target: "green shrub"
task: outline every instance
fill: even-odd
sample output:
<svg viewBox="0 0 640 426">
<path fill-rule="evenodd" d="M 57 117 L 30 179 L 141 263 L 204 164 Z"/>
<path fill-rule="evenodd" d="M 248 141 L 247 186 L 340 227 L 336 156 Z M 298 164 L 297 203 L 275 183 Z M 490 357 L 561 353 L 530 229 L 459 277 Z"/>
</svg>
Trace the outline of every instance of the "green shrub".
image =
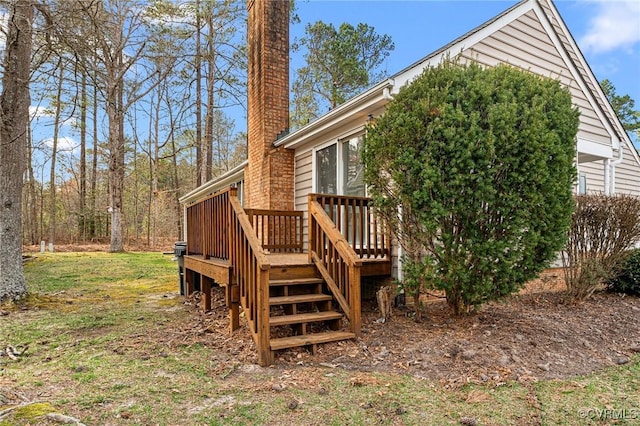
<svg viewBox="0 0 640 426">
<path fill-rule="evenodd" d="M 634 249 L 631 253 L 622 266 L 618 274 L 612 279 L 608 281 L 607 286 L 609 290 L 614 292 L 640 296 L 640 249 Z"/>
<path fill-rule="evenodd" d="M 476 64 L 462 65 L 446 62 L 437 67 L 429 68 L 408 86 L 403 87 L 382 115 L 367 127 L 362 155 L 365 166 L 365 179 L 376 207 L 389 223 L 405 254 L 405 277 L 410 291 L 433 288 L 445 291 L 447 301 L 456 314 L 466 312 L 486 302 L 515 292 L 550 264 L 564 245 L 574 206 L 572 189 L 575 178 L 575 140 L 580 114 L 573 106 L 570 93 L 556 81 L 544 78 L 504 65 L 485 69 Z"/>
</svg>

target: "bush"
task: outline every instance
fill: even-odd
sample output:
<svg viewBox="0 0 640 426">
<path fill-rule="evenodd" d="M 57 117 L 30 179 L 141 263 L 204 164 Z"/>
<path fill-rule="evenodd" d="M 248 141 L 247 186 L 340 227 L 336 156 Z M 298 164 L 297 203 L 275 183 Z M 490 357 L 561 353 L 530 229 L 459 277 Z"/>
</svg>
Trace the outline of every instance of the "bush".
<svg viewBox="0 0 640 426">
<path fill-rule="evenodd" d="M 640 240 L 640 198 L 629 195 L 608 196 L 599 194 L 575 196 L 576 209 L 573 215 L 567 245 L 562 255 L 565 269 L 565 280 L 570 295 L 577 302 L 589 297 L 596 291 L 604 288 L 607 282 L 617 275 L 635 244 Z"/>
<path fill-rule="evenodd" d="M 558 82 L 504 65 L 486 69 L 474 63 L 464 66 L 446 61 L 438 67 L 426 69 L 423 74 L 397 94 L 384 114 L 367 127 L 363 152 L 365 178 L 377 209 L 386 217 L 405 254 L 405 274 L 411 291 L 432 288 L 444 290 L 449 304 L 456 314 L 465 312 L 487 301 L 513 293 L 543 270 L 564 246 L 573 208 L 572 187 L 575 180 L 575 138 L 580 114 L 572 105 L 571 94 Z"/>
<path fill-rule="evenodd" d="M 632 295 L 640 296 L 640 249 L 634 249 L 629 255 L 616 276 L 612 279 L 608 281 L 607 286 L 610 291 Z"/>
</svg>

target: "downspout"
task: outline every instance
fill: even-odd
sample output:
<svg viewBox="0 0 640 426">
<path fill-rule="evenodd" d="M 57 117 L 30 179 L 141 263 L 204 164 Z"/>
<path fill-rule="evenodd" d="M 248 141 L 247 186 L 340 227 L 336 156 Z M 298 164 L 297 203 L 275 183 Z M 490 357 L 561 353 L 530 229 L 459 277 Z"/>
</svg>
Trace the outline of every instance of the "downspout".
<svg viewBox="0 0 640 426">
<path fill-rule="evenodd" d="M 611 173 L 610 182 L 610 186 L 609 195 L 611 195 L 615 194 L 615 169 L 616 165 L 618 165 L 622 163 L 623 159 L 623 142 L 619 140 L 618 159 L 612 162 L 610 162 L 610 175 Z"/>
</svg>

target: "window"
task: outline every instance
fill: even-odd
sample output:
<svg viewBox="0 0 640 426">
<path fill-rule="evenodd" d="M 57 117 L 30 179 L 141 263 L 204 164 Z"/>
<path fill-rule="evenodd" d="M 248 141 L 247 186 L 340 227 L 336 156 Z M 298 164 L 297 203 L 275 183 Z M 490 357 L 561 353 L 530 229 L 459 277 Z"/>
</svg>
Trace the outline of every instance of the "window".
<svg viewBox="0 0 640 426">
<path fill-rule="evenodd" d="M 578 187 L 578 194 L 581 195 L 585 195 L 587 192 L 587 177 L 586 175 L 581 173 L 579 176 Z"/>
<path fill-rule="evenodd" d="M 339 140 L 338 142 L 322 148 L 315 151 L 315 192 L 320 193 L 357 196 L 365 196 L 365 188 L 363 176 L 364 167 L 361 161 L 361 157 L 362 135 L 352 137 Z"/>
<path fill-rule="evenodd" d="M 336 143 L 325 148 L 316 151 L 316 193 L 335 194 L 337 190 L 337 176 L 336 172 L 337 164 L 337 160 Z"/>
<path fill-rule="evenodd" d="M 364 168 L 361 159 L 362 136 L 358 136 L 341 142 L 342 148 L 342 176 L 343 178 L 342 195 L 365 196 L 365 189 L 363 177 Z"/>
</svg>

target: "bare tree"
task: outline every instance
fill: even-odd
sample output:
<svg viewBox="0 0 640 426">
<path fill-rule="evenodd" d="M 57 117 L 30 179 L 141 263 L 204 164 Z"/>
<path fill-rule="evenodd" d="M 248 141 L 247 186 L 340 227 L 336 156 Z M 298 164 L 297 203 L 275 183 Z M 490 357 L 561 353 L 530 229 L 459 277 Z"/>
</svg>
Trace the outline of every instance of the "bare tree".
<svg viewBox="0 0 640 426">
<path fill-rule="evenodd" d="M 65 3 L 61 6 L 74 8 L 77 25 L 71 29 L 68 25 L 60 35 L 75 52 L 88 52 L 97 51 L 95 69 L 96 80 L 92 83 L 102 89 L 108 123 L 108 167 L 111 226 L 111 239 L 110 250 L 116 252 L 124 250 L 123 237 L 124 218 L 123 213 L 123 198 L 125 174 L 125 114 L 133 104 L 148 94 L 154 88 L 150 84 L 157 76 L 153 73 L 147 72 L 145 60 L 149 42 L 145 7 L 140 7 L 139 2 L 126 0 L 122 1 L 109 0 L 98 2 L 85 1 Z M 90 34 L 85 34 L 81 37 L 73 36 L 78 27 L 86 29 L 86 21 L 90 26 Z"/>
<path fill-rule="evenodd" d="M 50 183 L 49 206 L 49 243 L 53 244 L 55 239 L 56 223 L 56 181 L 56 163 L 60 128 L 61 124 L 62 104 L 62 93 L 64 81 L 64 73 L 63 58 L 60 56 L 58 60 L 57 68 L 59 72 L 59 76 L 56 95 L 54 102 L 55 106 L 54 125 L 52 143 L 52 152 L 50 164 Z"/>
<path fill-rule="evenodd" d="M 14 300 L 23 297 L 27 291 L 22 262 L 22 198 L 23 178 L 26 165 L 26 150 L 28 133 L 30 97 L 29 86 L 32 43 L 32 26 L 34 10 L 33 0 L 17 0 L 9 4 L 10 16 L 8 23 L 2 80 L 2 92 L 0 96 L 0 189 L 0 242 L 0 296 L 0 300 L 10 299 Z"/>
</svg>

